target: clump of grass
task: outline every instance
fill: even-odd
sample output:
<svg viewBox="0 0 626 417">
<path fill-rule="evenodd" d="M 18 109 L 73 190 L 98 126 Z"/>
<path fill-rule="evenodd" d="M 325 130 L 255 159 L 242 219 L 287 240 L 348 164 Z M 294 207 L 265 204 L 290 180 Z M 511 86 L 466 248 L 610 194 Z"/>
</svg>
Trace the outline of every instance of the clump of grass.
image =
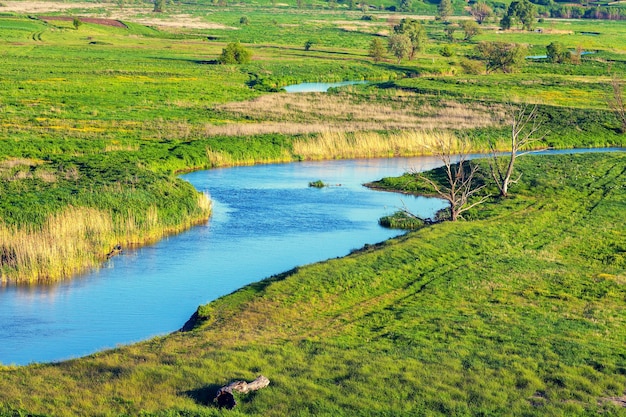
<svg viewBox="0 0 626 417">
<path fill-rule="evenodd" d="M 20 227 L 13 225 L 0 225 L 0 264 L 3 280 L 26 282 L 35 282 L 55 277 L 70 276 L 88 268 L 96 266 L 102 258 L 117 242 L 118 237 L 114 232 L 114 224 L 111 215 L 100 210 L 84 207 L 72 207 L 50 217 L 43 225 L 36 227 Z"/>
<path fill-rule="evenodd" d="M 206 155 L 210 166 L 215 167 L 227 167 L 234 166 L 236 162 L 233 157 L 229 154 L 224 152 L 217 151 L 207 148 L 206 151 Z"/>
<path fill-rule="evenodd" d="M 409 214 L 405 211 L 400 210 L 388 216 L 385 216 L 379 219 L 379 224 L 384 227 L 395 229 L 411 230 L 415 230 L 423 227 L 426 223 L 425 221 Z"/>
<path fill-rule="evenodd" d="M 51 281 L 72 276 L 85 270 L 97 267 L 106 257 L 113 247 L 119 245 L 123 246 L 136 245 L 152 242 L 166 235 L 183 229 L 194 223 L 207 218 L 211 209 L 211 203 L 208 195 L 201 193 L 197 196 L 196 206 L 201 217 L 189 217 L 176 226 L 167 226 L 160 220 L 157 206 L 150 206 L 142 216 L 138 216 L 136 211 L 114 215 L 110 212 L 88 207 L 69 207 L 58 213 L 50 215 L 43 224 L 27 226 L 0 224 L 0 282 L 10 282 L 29 283 Z"/>
<path fill-rule="evenodd" d="M 309 182 L 309 187 L 320 188 L 326 187 L 328 185 L 321 180 L 315 180 L 317 181 L 313 181 Z"/>
</svg>

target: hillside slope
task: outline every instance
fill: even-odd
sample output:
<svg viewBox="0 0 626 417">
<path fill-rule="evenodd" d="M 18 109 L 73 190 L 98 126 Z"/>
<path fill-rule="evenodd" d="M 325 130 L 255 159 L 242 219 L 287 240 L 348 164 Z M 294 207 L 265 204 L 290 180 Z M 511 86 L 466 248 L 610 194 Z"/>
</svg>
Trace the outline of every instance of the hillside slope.
<svg viewBox="0 0 626 417">
<path fill-rule="evenodd" d="M 583 415 L 603 411 L 605 415 L 626 415 L 623 403 L 626 385 L 626 309 L 626 232 L 623 221 L 626 210 L 626 157 L 623 153 L 524 157 L 519 160 L 523 183 L 513 189 L 514 197 L 484 206 L 478 220 L 439 224 L 341 258 L 304 267 L 247 287 L 199 309 L 193 330 L 62 363 L 3 369 L 0 373 L 0 415 L 18 415 L 18 409 L 38 415 L 222 415 L 210 402 L 217 388 L 234 379 L 252 380 L 261 373 L 272 381 L 268 388 L 239 398 L 237 409 L 224 415 L 286 416 L 481 415 Z"/>
</svg>

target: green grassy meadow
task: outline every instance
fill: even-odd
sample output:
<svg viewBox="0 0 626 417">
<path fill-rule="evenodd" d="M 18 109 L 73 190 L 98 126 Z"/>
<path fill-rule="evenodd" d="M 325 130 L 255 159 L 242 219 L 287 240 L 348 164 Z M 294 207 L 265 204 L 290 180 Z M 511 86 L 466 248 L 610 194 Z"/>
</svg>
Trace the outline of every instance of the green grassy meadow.
<svg viewBox="0 0 626 417">
<path fill-rule="evenodd" d="M 367 55 L 371 39 L 386 39 L 403 14 L 384 9 L 393 4 L 382 0 L 350 11 L 347 2 L 271 2 L 225 4 L 202 2 L 168 3 L 165 13 L 152 13 L 152 3 L 79 3 L 67 9 L 33 12 L 0 1 L 0 284 L 35 283 L 63 279 L 99 265 L 113 247 L 146 244 L 204 221 L 210 216 L 210 202 L 176 174 L 221 166 L 334 158 L 379 157 L 429 153 L 429 137 L 440 131 L 471 139 L 475 150 L 485 150 L 490 140 L 505 148 L 510 128 L 506 108 L 512 103 L 537 104 L 544 137 L 537 147 L 568 148 L 626 146 L 626 138 L 606 101 L 611 95 L 611 77 L 626 77 L 626 24 L 621 21 L 544 18 L 533 32 L 500 31 L 495 20 L 482 24 L 482 32 L 467 42 L 459 29 L 448 39 L 434 3 L 414 2 L 412 12 L 424 23 L 428 38 L 424 49 L 411 61 L 387 55 L 378 63 Z M 626 159 L 622 153 L 519 158 L 520 182 L 512 187 L 512 198 L 492 200 L 467 214 L 466 221 L 438 223 L 376 246 L 368 246 L 344 258 L 296 268 L 199 307 L 191 330 L 61 363 L 0 367 L 0 416 L 196 416 L 229 415 L 282 416 L 516 416 L 625 415 L 626 376 L 625 255 Z M 543 55 L 553 41 L 589 52 L 578 64 L 529 59 L 513 73 L 466 73 L 464 61 L 476 58 L 476 45 L 484 40 L 524 43 L 530 55 Z M 272 380 L 269 388 L 239 398 L 234 411 L 219 410 L 210 402 L 217 388 L 235 379 L 253 380 L 260 373 Z M 281 88 L 297 82 L 366 80 L 370 83 L 332 90 L 326 94 L 287 95 Z M 240 42 L 252 52 L 252 61 L 239 65 L 221 65 L 216 62 L 227 42 Z M 53 17 L 89 16 L 123 22 L 120 27 L 85 22 L 76 29 L 71 21 Z M 407 177 L 382 181 L 391 190 L 411 191 Z M 451 25 L 469 17 L 458 1 Z"/>
<path fill-rule="evenodd" d="M 163 416 L 256 415 L 260 416 L 507 415 L 625 415 L 617 401 L 624 396 L 626 361 L 622 352 L 626 326 L 624 313 L 626 242 L 622 219 L 625 198 L 626 158 L 622 153 L 550 156 L 523 156 L 518 162 L 523 181 L 513 188 L 513 198 L 492 202 L 473 212 L 471 221 L 441 223 L 354 253 L 346 257 L 299 268 L 246 287 L 198 309 L 194 329 L 67 362 L 1 369 L 0 398 L 4 415 L 130 415 Z M 238 397 L 239 406 L 232 411 L 220 411 L 210 402 L 217 388 L 234 379 L 252 380 L 261 373 L 269 378 L 272 385 L 255 393 Z"/>
</svg>

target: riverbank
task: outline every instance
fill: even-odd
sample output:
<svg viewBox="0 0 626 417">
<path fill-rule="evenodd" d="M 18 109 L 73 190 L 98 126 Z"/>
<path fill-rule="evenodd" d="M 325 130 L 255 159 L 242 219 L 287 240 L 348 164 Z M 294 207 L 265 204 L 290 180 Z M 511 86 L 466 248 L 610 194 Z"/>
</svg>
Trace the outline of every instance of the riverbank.
<svg viewBox="0 0 626 417">
<path fill-rule="evenodd" d="M 261 416 L 310 415 L 350 416 L 484 414 L 510 415 L 587 414 L 623 415 L 619 404 L 626 386 L 621 348 L 626 337 L 624 249 L 626 245 L 622 219 L 626 197 L 626 158 L 623 153 L 525 157 L 517 161 L 522 177 L 511 198 L 486 204 L 471 221 L 439 224 L 353 253 L 347 257 L 298 268 L 244 288 L 198 309 L 199 320 L 194 329 L 64 363 L 1 369 L 0 398 L 5 416 L 20 410 L 38 415 L 221 415 L 210 403 L 212 392 L 234 379 L 252 380 L 261 373 L 273 381 L 269 387 L 252 395 L 239 397 L 238 413 Z"/>
<path fill-rule="evenodd" d="M 0 279 L 4 282 L 38 283 L 60 281 L 97 265 L 118 245 L 144 244 L 206 219 L 210 213 L 198 203 L 203 197 L 176 178 L 176 173 L 229 166 L 341 158 L 378 158 L 428 154 L 433 129 L 473 139 L 476 151 L 485 151 L 492 140 L 505 148 L 509 122 L 504 111 L 514 92 L 521 102 L 539 103 L 539 112 L 548 132 L 540 147 L 558 148 L 624 146 L 626 140 L 604 98 L 611 92 L 606 73 L 624 74 L 622 26 L 603 21 L 603 32 L 584 46 L 599 53 L 583 57 L 578 65 L 529 62 L 516 74 L 464 74 L 464 59 L 473 58 L 473 42 L 442 37 L 443 23 L 433 20 L 424 24 L 430 40 L 418 59 L 397 64 L 387 59 L 375 62 L 365 56 L 371 41 L 389 30 L 387 13 L 363 22 L 361 12 L 345 10 L 323 11 L 312 21 L 307 10 L 293 10 L 281 16 L 250 6 L 207 15 L 201 6 L 182 4 L 170 5 L 162 21 L 178 20 L 176 29 L 143 25 L 145 15 L 139 9 L 83 8 L 84 4 L 63 5 L 63 17 L 113 18 L 101 14 L 122 13 L 123 26 L 114 27 L 86 22 L 74 28 L 73 22 L 24 16 L 12 3 L 0 17 L 0 36 L 5 54 L 0 65 L 4 77 L 0 81 L 5 97 L 0 104 Z M 304 81 L 338 82 L 346 80 L 374 80 L 366 85 L 347 86 L 326 94 L 293 94 L 276 92 L 280 87 Z M 225 42 L 241 40 L 255 57 L 246 65 L 216 65 Z M 89 214 L 100 229 L 56 232 L 64 218 Z M 527 33 L 534 54 L 543 53 L 546 45 L 559 37 L 549 33 Z M 583 33 L 591 23 L 575 21 L 552 21 L 549 25 Z M 477 40 L 519 39 L 520 33 L 495 33 L 490 29 Z M 308 35 L 323 32 L 324 43 L 305 51 L 301 46 L 309 43 Z M 186 29 L 191 17 L 216 20 L 207 26 Z M 443 57 L 440 53 L 454 40 L 454 55 Z M 245 9 L 247 24 L 233 27 Z M 362 30 L 345 30 L 345 21 L 358 26 Z"/>
<path fill-rule="evenodd" d="M 0 194 L 5 196 L 0 205 L 4 220 L 0 225 L 0 284 L 33 284 L 63 280 L 89 269 L 98 268 L 116 246 L 127 248 L 151 243 L 165 236 L 185 230 L 208 219 L 210 215 L 210 200 L 173 174 L 159 171 L 176 168 L 174 172 L 185 172 L 208 168 L 330 159 L 382 158 L 432 155 L 437 136 L 443 134 L 454 137 L 455 131 L 418 130 L 393 132 L 330 132 L 304 137 L 294 137 L 267 135 L 243 138 L 247 146 L 242 153 L 239 141 L 231 138 L 226 141 L 196 141 L 175 147 L 179 156 L 175 165 L 171 164 L 172 156 L 164 153 L 165 149 L 153 149 L 143 155 L 140 162 L 136 154 L 122 150 L 106 156 L 68 158 L 49 156 L 45 162 L 35 159 L 13 158 L 0 162 Z M 492 127 L 473 134 L 472 152 L 483 153 L 489 150 L 488 142 L 495 139 L 496 149 L 506 150 L 506 127 Z M 538 149 L 551 145 L 550 139 L 536 143 Z M 205 160 L 196 153 L 205 145 Z M 209 143 L 220 143 L 219 147 L 209 148 Z M 78 221 L 67 222 L 68 217 Z M 27 204 L 36 200 L 38 205 Z"/>
</svg>

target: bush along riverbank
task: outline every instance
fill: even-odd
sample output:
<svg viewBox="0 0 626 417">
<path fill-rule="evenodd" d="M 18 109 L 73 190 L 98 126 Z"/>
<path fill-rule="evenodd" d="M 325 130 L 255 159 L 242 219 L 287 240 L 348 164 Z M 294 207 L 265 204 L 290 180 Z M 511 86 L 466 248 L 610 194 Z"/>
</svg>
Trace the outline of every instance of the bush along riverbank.
<svg viewBox="0 0 626 417">
<path fill-rule="evenodd" d="M 626 293 L 626 236 L 622 221 L 626 200 L 626 157 L 623 153 L 525 156 L 516 165 L 522 176 L 507 199 L 494 199 L 466 214 L 466 221 L 438 223 L 380 244 L 368 246 L 345 257 L 298 268 L 241 289 L 199 308 L 185 331 L 62 363 L 0 369 L 0 415 L 78 415 L 215 416 L 224 414 L 212 401 L 218 389 L 235 380 L 252 381 L 262 373 L 272 384 L 252 394 L 235 394 L 238 405 L 232 415 L 267 416 L 497 415 L 501 416 L 588 415 L 622 415 L 626 378 L 623 343 L 626 338 L 626 315 L 622 306 Z"/>
</svg>

